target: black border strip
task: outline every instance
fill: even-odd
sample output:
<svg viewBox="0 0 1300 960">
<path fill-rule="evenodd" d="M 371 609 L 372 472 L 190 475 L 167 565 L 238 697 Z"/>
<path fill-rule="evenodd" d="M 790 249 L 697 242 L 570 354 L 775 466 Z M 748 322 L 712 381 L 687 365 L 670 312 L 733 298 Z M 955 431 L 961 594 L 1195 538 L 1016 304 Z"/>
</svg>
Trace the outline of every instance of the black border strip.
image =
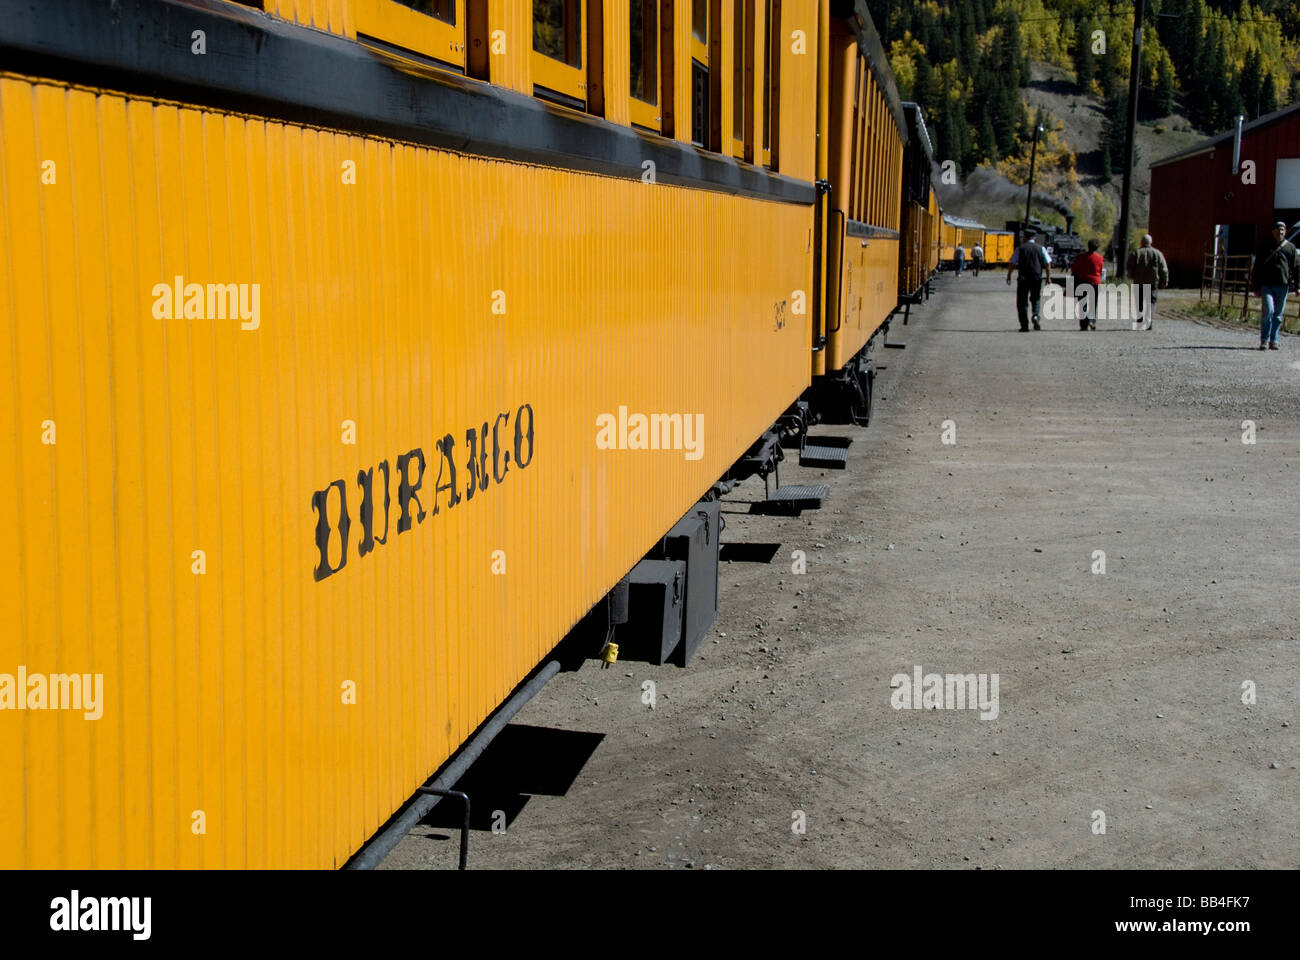
<svg viewBox="0 0 1300 960">
<path fill-rule="evenodd" d="M 876 238 L 901 239 L 901 232 L 892 229 L 875 226 L 859 221 L 848 219 L 845 225 L 845 231 L 847 236 L 863 238 Z"/>
<path fill-rule="evenodd" d="M 646 160 L 655 163 L 655 182 L 811 206 L 816 197 L 813 185 L 654 135 L 584 115 L 478 81 L 408 63 L 401 69 L 357 42 L 281 21 L 253 8 L 209 0 L 0 0 L 0 69 L 24 75 L 286 121 L 396 139 L 442 149 L 639 180 Z M 192 31 L 206 32 L 206 55 L 191 53 Z"/>
</svg>

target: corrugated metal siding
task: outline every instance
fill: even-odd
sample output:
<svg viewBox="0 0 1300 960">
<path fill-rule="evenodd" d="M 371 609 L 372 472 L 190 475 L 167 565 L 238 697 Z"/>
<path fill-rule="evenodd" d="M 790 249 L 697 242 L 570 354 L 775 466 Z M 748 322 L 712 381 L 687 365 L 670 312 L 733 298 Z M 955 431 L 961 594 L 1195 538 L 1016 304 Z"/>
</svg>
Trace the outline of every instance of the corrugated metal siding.
<svg viewBox="0 0 1300 960">
<path fill-rule="evenodd" d="M 941 219 L 940 224 L 940 256 L 943 261 L 950 261 L 954 259 L 958 238 L 958 229 Z"/>
<path fill-rule="evenodd" d="M 899 240 L 885 237 L 863 238 L 848 236 L 842 240 L 845 244 L 840 284 L 838 290 L 839 327 L 830 331 L 827 344 L 827 370 L 838 370 L 854 356 L 883 324 L 898 302 Z"/>
<path fill-rule="evenodd" d="M 918 290 L 926 278 L 923 261 L 922 232 L 924 225 L 925 209 L 918 203 L 906 203 L 902 209 L 902 237 L 900 245 L 899 290 L 900 295 L 912 295 Z"/>
<path fill-rule="evenodd" d="M 533 91 L 531 64 L 533 48 L 532 19 L 533 15 L 532 4 L 511 0 L 487 0 L 489 26 L 492 31 L 499 30 L 503 31 L 506 47 L 506 54 L 489 56 L 490 80 L 493 84 L 522 93 L 531 95 Z"/>
<path fill-rule="evenodd" d="M 265 11 L 288 21 L 355 39 L 356 31 L 353 7 L 355 1 L 345 0 L 264 0 L 263 7 Z"/>
<path fill-rule="evenodd" d="M 991 264 L 1008 264 L 1015 249 L 1014 234 L 1002 232 L 996 232 L 986 231 L 985 236 L 985 262 Z"/>
<path fill-rule="evenodd" d="M 0 619 L 0 672 L 103 672 L 106 705 L 100 721 L 56 711 L 0 712 L 0 866 L 9 867 L 327 867 L 341 864 L 474 729 L 567 630 L 808 384 L 809 321 L 779 306 L 810 283 L 811 208 L 551 170 L 3 77 L 0 81 L 1 335 L 0 431 L 15 469 L 0 472 L 0 498 L 16 516 L 14 549 L 0 553 Z M 453 434 L 461 496 L 465 498 L 465 430 L 526 403 L 535 411 L 535 460 L 452 508 L 436 493 L 438 436 Z M 429 460 L 419 501 L 430 516 L 359 557 L 357 472 L 419 447 Z M 260 283 L 261 328 L 243 332 L 237 320 L 154 320 L 152 287 L 179 275 L 191 283 Z M 703 413 L 704 453 L 596 450 L 595 418 L 622 405 L 634 412 Z M 345 568 L 316 583 L 312 493 L 344 479 L 353 523 Z M 57 161 L 57 184 L 39 184 L 42 159 Z M 341 443 L 341 421 L 357 422 L 356 446 Z M 191 573 L 191 551 L 206 550 L 207 574 Z M 506 550 L 507 575 L 490 573 L 495 549 Z M 44 420 L 57 422 L 57 444 L 40 443 Z M 356 682 L 356 706 L 342 705 L 341 684 Z M 505 290 L 507 313 L 491 313 L 493 290 Z M 356 185 L 340 182 L 345 160 L 356 161 Z M 206 813 L 206 834 L 192 833 L 192 813 Z"/>
<path fill-rule="evenodd" d="M 603 0 L 602 9 L 604 72 L 603 76 L 604 98 L 604 117 L 612 122 L 626 124 L 630 123 L 630 16 L 627 4 L 608 0 Z"/>
<path fill-rule="evenodd" d="M 816 116 L 818 42 L 818 0 L 782 0 L 780 20 L 782 61 L 780 74 L 779 125 L 779 168 L 781 174 L 809 181 L 816 179 L 816 139 L 809 132 Z M 795 31 L 803 31 L 806 52 L 797 54 L 793 52 Z"/>
<path fill-rule="evenodd" d="M 873 74 L 862 58 L 855 38 L 835 21 L 829 42 L 829 128 L 826 132 L 831 193 L 827 250 L 827 342 L 825 371 L 839 370 L 861 349 L 897 305 L 900 279 L 900 238 L 875 237 L 868 240 L 847 235 L 845 220 L 856 220 L 878 227 L 902 232 L 901 211 L 903 140 Z"/>
</svg>

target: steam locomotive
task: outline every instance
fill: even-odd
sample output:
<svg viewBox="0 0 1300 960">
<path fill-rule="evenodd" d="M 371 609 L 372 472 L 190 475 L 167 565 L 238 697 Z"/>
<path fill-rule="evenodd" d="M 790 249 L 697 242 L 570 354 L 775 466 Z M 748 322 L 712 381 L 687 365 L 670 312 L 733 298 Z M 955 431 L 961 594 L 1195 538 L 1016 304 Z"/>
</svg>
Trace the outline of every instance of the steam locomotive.
<svg viewBox="0 0 1300 960">
<path fill-rule="evenodd" d="M 1006 221 L 1006 230 L 1015 234 L 1015 243 L 1017 247 L 1031 234 L 1039 236 L 1041 244 L 1048 250 L 1053 270 L 1066 271 L 1075 258 L 1086 250 L 1086 245 L 1073 230 L 1074 215 L 1066 212 L 1065 217 L 1066 223 L 1065 227 L 1043 223 L 1039 218 L 1031 217 L 1027 221 L 1017 220 Z"/>
</svg>

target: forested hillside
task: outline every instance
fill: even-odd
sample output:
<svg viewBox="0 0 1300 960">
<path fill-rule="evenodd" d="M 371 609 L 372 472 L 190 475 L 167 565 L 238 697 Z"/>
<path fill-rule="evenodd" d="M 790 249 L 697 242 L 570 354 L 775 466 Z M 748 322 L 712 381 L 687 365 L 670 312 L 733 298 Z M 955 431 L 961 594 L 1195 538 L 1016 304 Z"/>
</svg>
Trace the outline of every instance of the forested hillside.
<svg viewBox="0 0 1300 960">
<path fill-rule="evenodd" d="M 1029 81 L 1029 62 L 1041 62 L 1067 72 L 1078 92 L 1099 97 L 1109 120 L 1100 144 L 1083 146 L 1100 149 L 1105 174 L 1120 172 L 1134 11 L 1132 0 L 867 0 L 889 55 L 903 97 L 923 104 L 941 158 L 954 160 L 966 175 L 981 164 L 995 165 L 1010 176 L 1016 164 L 998 164 L 1027 155 L 1034 125 L 1021 90 Z M 1144 32 L 1140 117 L 1149 122 L 1180 112 L 1192 128 L 1207 135 L 1229 127 L 1238 113 L 1254 118 L 1300 99 L 1300 3 L 1295 0 L 1149 0 Z"/>
</svg>

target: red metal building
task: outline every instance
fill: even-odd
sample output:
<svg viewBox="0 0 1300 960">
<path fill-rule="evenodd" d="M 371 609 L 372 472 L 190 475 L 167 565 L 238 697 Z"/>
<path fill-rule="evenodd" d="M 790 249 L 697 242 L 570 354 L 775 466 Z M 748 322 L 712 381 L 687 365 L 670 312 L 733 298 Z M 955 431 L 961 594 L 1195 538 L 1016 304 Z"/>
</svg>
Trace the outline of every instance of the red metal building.
<svg viewBox="0 0 1300 960">
<path fill-rule="evenodd" d="M 1240 165 L 1234 174 L 1235 128 L 1151 164 L 1150 234 L 1168 261 L 1173 286 L 1199 286 L 1205 253 L 1252 254 L 1278 219 L 1294 225 L 1300 218 L 1300 102 L 1241 126 Z"/>
</svg>

